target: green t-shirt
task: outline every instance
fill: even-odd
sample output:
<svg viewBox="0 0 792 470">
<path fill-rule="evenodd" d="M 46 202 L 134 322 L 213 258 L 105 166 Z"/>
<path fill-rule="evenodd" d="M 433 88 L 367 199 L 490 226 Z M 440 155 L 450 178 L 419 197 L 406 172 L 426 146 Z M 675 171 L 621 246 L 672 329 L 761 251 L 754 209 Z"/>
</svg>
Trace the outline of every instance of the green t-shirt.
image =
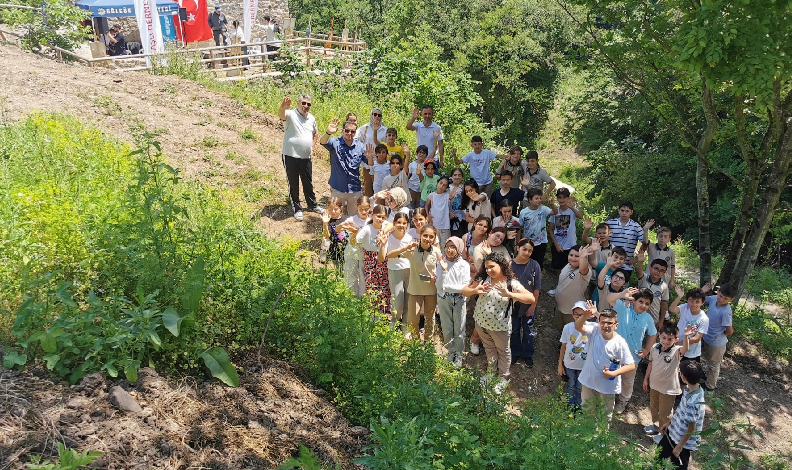
<svg viewBox="0 0 792 470">
<path fill-rule="evenodd" d="M 435 175 L 431 178 L 425 175 L 421 183 L 421 200 L 425 202 L 427 199 L 428 195 L 436 191 L 437 187 L 437 183 L 439 179 L 439 175 Z"/>
</svg>

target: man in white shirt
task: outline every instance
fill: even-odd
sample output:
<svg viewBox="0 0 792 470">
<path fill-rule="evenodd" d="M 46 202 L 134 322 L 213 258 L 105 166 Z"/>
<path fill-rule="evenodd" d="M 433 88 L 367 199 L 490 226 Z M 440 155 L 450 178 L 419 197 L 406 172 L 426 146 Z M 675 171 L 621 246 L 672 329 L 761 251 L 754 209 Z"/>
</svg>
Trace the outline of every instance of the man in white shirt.
<svg viewBox="0 0 792 470">
<path fill-rule="evenodd" d="M 419 107 L 414 107 L 411 118 L 406 125 L 406 129 L 412 131 L 416 131 L 417 137 L 417 146 L 426 145 L 428 149 L 428 159 L 435 159 L 438 163 L 438 170 L 443 167 L 444 157 L 444 138 L 441 127 L 437 123 L 433 122 L 433 107 L 430 105 L 424 105 L 420 111 L 420 115 L 422 118 L 422 123 L 414 124 L 419 117 Z M 434 134 L 435 130 L 440 130 L 441 132 L 437 140 L 437 148 L 434 148 Z"/>
<path fill-rule="evenodd" d="M 324 210 L 317 203 L 312 183 L 312 166 L 311 157 L 319 136 L 317 125 L 314 117 L 309 111 L 312 105 L 310 95 L 300 94 L 296 108 L 289 109 L 292 102 L 291 98 L 285 96 L 278 111 L 279 118 L 284 121 L 284 133 L 282 158 L 288 182 L 290 201 L 294 211 L 294 218 L 299 221 L 303 221 L 303 214 L 299 198 L 299 185 L 302 181 L 304 197 L 309 210 L 321 214 Z"/>
</svg>

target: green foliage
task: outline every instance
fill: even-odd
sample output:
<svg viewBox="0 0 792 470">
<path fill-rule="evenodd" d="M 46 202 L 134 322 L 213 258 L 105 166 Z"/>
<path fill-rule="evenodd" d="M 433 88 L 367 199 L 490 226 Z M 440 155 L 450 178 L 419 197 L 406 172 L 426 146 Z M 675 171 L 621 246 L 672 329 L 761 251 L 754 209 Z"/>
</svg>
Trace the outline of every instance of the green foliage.
<svg viewBox="0 0 792 470">
<path fill-rule="evenodd" d="M 91 28 L 80 26 L 80 22 L 91 16 L 87 11 L 75 6 L 70 1 L 62 0 L 48 0 L 44 2 L 36 0 L 18 0 L 15 4 L 37 7 L 43 7 L 42 11 L 0 7 L 0 23 L 4 23 L 10 26 L 18 27 L 25 30 L 22 40 L 23 47 L 36 51 L 42 51 L 45 47 L 54 46 L 71 51 L 80 46 L 91 34 Z"/>
<path fill-rule="evenodd" d="M 321 470 L 328 469 L 331 467 L 322 466 L 320 460 L 313 455 L 310 449 L 300 444 L 299 456 L 289 458 L 276 468 L 280 470 L 290 470 L 294 469 L 313 470 Z M 336 464 L 335 470 L 340 470 L 340 464 Z"/>
<path fill-rule="evenodd" d="M 0 206 L 2 221 L 18 219 L 16 224 L 4 225 L 20 232 L 12 240 L 4 231 L 3 254 L 20 272 L 3 271 L 2 285 L 16 302 L 5 301 L 17 311 L 14 329 L 28 362 L 39 361 L 72 381 L 96 369 L 135 380 L 138 366 L 149 365 L 162 369 L 197 373 L 201 359 L 214 374 L 232 385 L 239 380 L 228 358 L 258 348 L 271 311 L 273 318 L 262 346 L 265 352 L 299 364 L 314 382 L 325 389 L 351 422 L 373 426 L 376 440 L 363 460 L 373 469 L 411 466 L 415 468 L 545 468 L 563 456 L 562 467 L 644 469 L 652 458 L 633 446 L 618 444 L 619 436 L 596 424 L 603 419 L 570 415 L 560 398 L 532 401 L 517 416 L 508 411 L 509 401 L 481 384 L 472 370 L 457 370 L 435 353 L 433 346 L 411 341 L 379 319 L 366 298 L 354 297 L 335 270 L 315 270 L 292 242 L 275 243 L 262 238 L 250 221 L 208 188 L 179 181 L 178 172 L 162 163 L 158 145 L 143 133 L 138 151 L 125 153 L 91 137 L 95 133 L 64 117 L 36 116 L 20 124 L 0 129 L 0 154 L 6 159 L 0 177 L 15 191 L 31 194 L 38 183 L 51 191 L 37 194 L 34 206 L 49 207 L 53 198 L 71 205 L 54 220 L 46 210 L 19 215 L 21 202 Z M 53 237 L 70 233 L 77 257 L 59 267 L 43 256 Z M 95 177 L 115 182 L 100 193 L 93 187 L 63 192 Z M 317 466 L 306 452 L 290 465 Z M 58 231 L 32 232 L 30 227 L 45 227 L 57 221 Z M 106 152 L 92 152 L 84 145 L 107 145 Z M 7 282 L 24 271 L 23 282 Z M 68 172 L 72 154 L 81 156 Z M 234 202 L 234 193 L 223 193 L 225 200 Z M 89 273 L 72 266 L 93 266 Z M 609 445 L 604 453 L 598 446 L 602 441 Z M 26 161 L 34 171 L 21 171 Z"/>
<path fill-rule="evenodd" d="M 761 304 L 750 306 L 741 303 L 734 310 L 734 323 L 735 335 L 752 341 L 760 345 L 762 349 L 771 355 L 788 363 L 792 362 L 792 323 L 790 317 L 792 310 L 786 310 L 784 314 L 776 315 L 766 310 Z"/>
<path fill-rule="evenodd" d="M 175 43 L 167 43 L 162 60 L 153 60 L 151 72 L 156 75 L 174 75 L 194 81 L 198 81 L 209 80 L 206 75 L 202 75 L 203 67 L 200 54 L 195 52 L 186 52 L 183 50 L 179 50 Z"/>
<path fill-rule="evenodd" d="M 701 431 L 702 441 L 697 456 L 704 470 L 738 469 L 753 465 L 743 451 L 751 450 L 750 443 L 754 438 L 763 439 L 765 435 L 755 426 L 749 422 L 735 422 L 726 420 L 726 414 L 725 405 L 722 399 L 707 395 L 707 404 L 712 411 L 709 415 L 710 427 Z"/>
<path fill-rule="evenodd" d="M 94 451 L 84 451 L 80 453 L 73 449 L 69 449 L 59 441 L 57 445 L 60 461 L 55 463 L 47 461 L 41 462 L 41 456 L 31 456 L 31 463 L 24 465 L 31 470 L 73 470 L 91 463 L 103 454 L 102 452 Z"/>
</svg>

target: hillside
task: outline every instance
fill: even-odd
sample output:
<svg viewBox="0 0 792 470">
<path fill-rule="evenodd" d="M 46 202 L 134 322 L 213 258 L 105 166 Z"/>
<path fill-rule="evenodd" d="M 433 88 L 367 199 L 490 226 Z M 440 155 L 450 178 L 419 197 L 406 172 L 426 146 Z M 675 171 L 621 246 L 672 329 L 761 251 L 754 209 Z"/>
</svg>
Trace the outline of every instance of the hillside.
<svg viewBox="0 0 792 470">
<path fill-rule="evenodd" d="M 126 142 L 133 142 L 130 126 L 138 124 L 158 133 L 164 152 L 186 179 L 197 179 L 217 187 L 230 187 L 249 194 L 250 214 L 265 235 L 276 238 L 291 237 L 307 243 L 316 237 L 320 218 L 308 212 L 304 223 L 294 221 L 287 206 L 279 152 L 282 133 L 278 119 L 194 83 L 171 77 L 159 77 L 141 73 L 121 73 L 61 64 L 7 46 L 0 46 L 0 84 L 0 117 L 5 122 L 19 119 L 36 110 L 71 114 Z M 336 457 L 348 467 L 363 445 L 350 427 L 310 385 L 303 384 L 288 365 L 274 361 L 265 368 L 271 376 L 265 380 L 259 371 L 247 370 L 238 392 L 215 385 L 196 386 L 188 379 L 172 384 L 156 378 L 157 386 L 124 384 L 153 412 L 131 418 L 139 426 L 152 426 L 165 435 L 167 443 L 149 459 L 171 458 L 163 468 L 183 468 L 197 463 L 209 468 L 265 468 L 296 449 L 302 441 L 330 462 Z M 103 399 L 111 384 L 102 382 L 76 389 L 66 388 L 30 374 L 1 371 L 0 381 L 8 397 L 2 406 L 4 436 L 0 442 L 0 466 L 36 449 L 40 443 L 35 436 L 66 440 L 77 448 L 109 452 L 104 460 L 108 468 L 150 467 L 144 458 L 148 444 L 139 444 L 141 454 L 133 453 L 129 443 L 148 436 L 145 432 L 111 433 L 106 429 L 132 430 L 129 417 L 110 408 Z M 754 449 L 745 454 L 756 463 L 764 455 L 792 455 L 792 399 L 790 395 L 792 380 L 788 371 L 742 344 L 730 349 L 717 395 L 725 400 L 727 417 L 734 422 L 750 422 L 764 431 L 764 438 L 748 436 Z M 557 340 L 550 321 L 540 318 L 534 369 L 515 365 L 511 389 L 520 403 L 554 392 L 561 381 L 555 375 Z M 616 427 L 625 435 L 650 443 L 640 434 L 640 427 L 648 422 L 648 396 L 637 391 L 633 403 Z M 321 159 L 314 164 L 316 193 L 327 198 L 328 163 Z M 245 445 L 278 450 L 262 461 L 239 459 Z M 301 413 L 315 415 L 315 419 L 293 419 L 288 431 L 273 417 L 281 413 Z M 271 408 L 258 410 L 262 418 L 250 419 L 252 408 L 230 409 L 249 400 Z M 284 382 L 282 387 L 257 395 L 262 383 L 271 383 L 279 376 Z M 552 312 L 555 306 L 551 297 L 541 296 L 538 312 Z M 466 357 L 467 366 L 483 369 L 484 357 Z M 30 433 L 31 441 L 14 440 L 16 433 Z M 221 422 L 223 431 L 204 432 L 202 426 L 218 427 Z M 545 291 L 556 283 L 546 275 Z M 32 419 L 21 422 L 16 410 Z M 267 433 L 257 431 L 255 422 L 268 429 Z M 179 413 L 188 418 L 168 420 Z M 168 458 L 162 448 L 174 451 Z"/>
</svg>

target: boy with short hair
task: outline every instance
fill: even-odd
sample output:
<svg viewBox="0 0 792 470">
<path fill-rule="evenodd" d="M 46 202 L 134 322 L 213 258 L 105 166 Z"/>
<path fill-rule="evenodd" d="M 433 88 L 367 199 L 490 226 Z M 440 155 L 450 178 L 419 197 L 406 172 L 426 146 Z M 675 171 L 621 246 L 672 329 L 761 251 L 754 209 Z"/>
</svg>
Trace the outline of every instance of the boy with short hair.
<svg viewBox="0 0 792 470">
<path fill-rule="evenodd" d="M 658 328 L 661 328 L 667 315 L 669 295 L 669 287 L 664 278 L 668 267 L 665 261 L 659 258 L 655 259 L 650 263 L 648 276 L 643 269 L 643 263 L 646 257 L 644 252 L 639 252 L 636 256 L 634 266 L 637 274 L 638 284 L 638 288 L 646 288 L 652 291 L 654 297 L 649 312 Z"/>
<path fill-rule="evenodd" d="M 398 155 L 391 155 L 389 164 L 390 166 L 390 174 L 385 177 L 382 182 L 382 190 L 390 190 L 399 187 L 403 189 L 407 195 L 409 203 L 411 203 L 410 199 L 411 193 L 408 186 L 408 177 L 406 171 L 405 172 L 402 158 Z"/>
<path fill-rule="evenodd" d="M 529 189 L 539 189 L 546 199 L 552 192 L 556 186 L 555 182 L 546 170 L 540 167 L 538 161 L 539 157 L 537 152 L 532 150 L 527 153 L 526 158 L 526 173 L 523 177 L 521 182 L 526 191 Z M 545 184 L 547 184 L 547 189 L 543 189 Z"/>
<path fill-rule="evenodd" d="M 401 157 L 403 162 L 406 162 L 406 165 L 409 165 L 409 149 L 405 143 L 399 145 L 396 141 L 398 134 L 397 129 L 393 128 L 388 128 L 386 132 L 386 140 L 385 145 L 387 148 L 388 152 L 391 157 L 397 155 Z"/>
<path fill-rule="evenodd" d="M 586 301 L 587 308 L 597 319 L 597 323 L 587 323 L 587 315 L 582 315 L 574 320 L 576 330 L 587 335 L 588 339 L 585 362 L 579 378 L 582 386 L 581 395 L 582 403 L 584 407 L 597 397 L 601 397 L 608 412 L 608 420 L 610 421 L 615 404 L 615 398 L 621 391 L 621 376 L 635 370 L 635 364 L 627 342 L 616 331 L 618 324 L 617 313 L 611 310 L 597 311 L 596 306 L 590 301 Z"/>
<path fill-rule="evenodd" d="M 721 363 L 725 354 L 729 336 L 735 332 L 732 323 L 732 310 L 730 304 L 735 299 L 736 290 L 732 284 L 726 283 L 721 286 L 716 295 L 710 295 L 706 297 L 708 323 L 708 330 L 703 336 L 702 352 L 701 358 L 708 375 L 706 382 L 702 386 L 708 391 L 714 390 L 717 384 Z M 702 289 L 703 293 L 711 291 L 711 284 L 707 283 Z"/>
<path fill-rule="evenodd" d="M 421 179 L 418 173 L 418 168 L 423 167 L 428 155 L 428 147 L 425 145 L 419 145 L 416 149 L 416 159 L 407 165 L 408 181 L 408 186 L 413 208 L 419 207 L 421 200 Z"/>
<path fill-rule="evenodd" d="M 390 174 L 390 164 L 388 160 L 388 152 L 387 147 L 383 144 L 379 144 L 375 146 L 375 159 L 374 164 L 369 170 L 373 180 L 373 190 L 375 194 L 382 191 L 382 182 L 385 177 Z"/>
<path fill-rule="evenodd" d="M 553 244 L 551 248 L 552 259 L 550 268 L 558 270 L 563 268 L 567 262 L 568 254 L 571 247 L 577 244 L 576 223 L 576 219 L 583 218 L 583 214 L 576 208 L 576 199 L 572 197 L 568 188 L 559 188 L 556 192 L 556 197 L 558 204 L 558 212 L 549 218 L 549 237 Z"/>
<path fill-rule="evenodd" d="M 495 179 L 499 179 L 503 171 L 508 171 L 512 174 L 511 187 L 520 189 L 522 177 L 527 173 L 527 166 L 526 162 L 522 160 L 523 151 L 521 147 L 516 145 L 509 148 L 507 157 L 499 166 L 494 177 Z"/>
<path fill-rule="evenodd" d="M 686 294 L 678 284 L 675 288 L 677 297 L 668 308 L 671 313 L 679 313 L 680 317 L 677 326 L 681 333 L 676 344 L 682 344 L 683 340 L 681 336 L 684 332 L 687 326 L 695 326 L 695 332 L 689 339 L 690 346 L 684 357 L 683 361 L 686 360 L 700 361 L 701 349 L 701 341 L 704 335 L 708 333 L 709 319 L 701 308 L 706 301 L 706 297 L 700 288 L 692 288 Z M 679 304 L 684 295 L 687 302 L 681 306 Z"/>
<path fill-rule="evenodd" d="M 597 266 L 600 262 L 604 263 L 614 247 L 610 242 L 610 238 L 612 234 L 608 225 L 604 223 L 597 224 L 595 228 L 595 240 L 599 243 L 601 248 L 598 252 L 592 254 L 589 261 L 592 266 Z M 591 242 L 589 232 L 593 225 L 591 218 L 587 217 L 584 221 L 584 229 L 582 233 L 582 241 L 587 244 Z"/>
<path fill-rule="evenodd" d="M 494 151 L 487 149 L 483 149 L 483 141 L 482 137 L 478 135 L 474 135 L 471 140 L 472 151 L 467 154 L 461 159 L 457 157 L 455 148 L 450 151 L 456 165 L 464 163 L 468 164 L 470 169 L 470 177 L 475 180 L 479 187 L 480 192 L 486 193 L 490 192 L 493 176 L 490 167 L 490 162 L 495 160 L 499 157 Z"/>
<path fill-rule="evenodd" d="M 632 265 L 636 247 L 639 241 L 643 240 L 645 244 L 647 241 L 644 237 L 644 233 L 643 229 L 638 223 L 631 219 L 634 212 L 632 202 L 628 201 L 622 201 L 619 205 L 618 212 L 620 217 L 611 219 L 606 221 L 612 233 L 610 241 L 613 245 L 624 249 L 628 258 L 623 268 L 632 274 L 633 269 Z"/>
<path fill-rule="evenodd" d="M 555 325 L 558 331 L 562 331 L 565 324 L 573 321 L 572 312 L 575 303 L 584 299 L 586 289 L 592 276 L 592 271 L 588 263 L 588 253 L 599 248 L 595 243 L 587 247 L 576 245 L 571 248 L 568 257 L 568 263 L 561 271 L 555 291 L 556 306 Z"/>
<path fill-rule="evenodd" d="M 706 380 L 706 375 L 698 362 L 687 361 L 680 364 L 680 373 L 681 379 L 686 385 L 679 405 L 676 409 L 669 425 L 665 428 L 661 428 L 662 436 L 659 443 L 661 450 L 658 456 L 658 461 L 662 461 L 668 458 L 677 469 L 687 470 L 689 464 L 691 452 L 696 451 L 700 443 L 701 435 L 705 413 L 704 393 L 700 384 Z"/>
<path fill-rule="evenodd" d="M 508 170 L 503 170 L 499 176 L 500 180 L 500 188 L 492 192 L 490 199 L 492 211 L 491 215 L 494 219 L 498 214 L 496 211 L 500 206 L 501 201 L 505 200 L 509 200 L 515 211 L 516 211 L 523 199 L 525 193 L 521 189 L 512 187 L 511 185 L 512 175 Z"/>
<path fill-rule="evenodd" d="M 624 266 L 626 258 L 626 252 L 620 247 L 613 247 L 609 257 L 603 262 L 598 262 L 594 269 L 594 278 L 599 280 L 600 274 L 603 270 L 607 271 L 603 280 L 605 285 L 609 285 L 611 282 L 611 277 L 615 270 L 620 269 L 626 274 L 625 285 L 629 283 L 630 271 L 624 270 Z M 600 302 L 599 293 L 599 289 L 595 289 L 592 295 L 591 299 L 595 304 Z M 589 259 L 590 263 L 593 257 L 590 254 Z"/>
<path fill-rule="evenodd" d="M 655 435 L 670 422 L 675 398 L 682 393 L 678 372 L 681 359 L 689 348 L 689 334 L 692 333 L 693 327 L 689 327 L 689 331 L 683 335 L 683 344 L 677 346 L 676 342 L 679 332 L 676 326 L 670 323 L 664 325 L 660 331 L 658 344 L 652 345 L 648 358 L 648 365 L 643 383 L 643 389 L 650 394 L 650 408 L 652 424 L 643 428 L 644 432 L 649 435 Z"/>
<path fill-rule="evenodd" d="M 588 338 L 587 334 L 576 330 L 574 321 L 565 325 L 560 338 L 561 347 L 560 348 L 557 369 L 558 376 L 566 377 L 565 393 L 569 396 L 568 405 L 575 407 L 582 406 L 581 391 L 581 386 L 579 378 L 585 363 Z M 591 311 L 587 309 L 586 301 L 580 300 L 575 303 L 572 310 L 573 321 L 583 316 L 591 318 Z"/>
<path fill-rule="evenodd" d="M 618 322 L 617 333 L 626 340 L 633 359 L 636 364 L 649 355 L 649 350 L 655 343 L 657 332 L 652 317 L 646 313 L 649 309 L 653 298 L 652 292 L 647 289 L 629 288 L 620 293 L 616 293 L 608 295 L 608 301 L 617 313 Z M 617 415 L 623 413 L 633 393 L 636 371 L 632 370 L 622 375 L 622 386 L 621 391 L 617 397 L 614 410 Z M 625 304 L 625 300 L 633 301 L 630 305 Z"/>
<path fill-rule="evenodd" d="M 675 284 L 674 280 L 675 274 L 675 252 L 669 245 L 671 238 L 671 229 L 667 227 L 659 227 L 656 232 L 657 238 L 657 243 L 653 243 L 643 244 L 642 249 L 645 248 L 648 255 L 648 262 L 650 266 L 655 259 L 661 259 L 665 261 L 667 265 L 667 271 L 663 278 L 670 288 L 673 288 Z M 650 219 L 644 226 L 644 240 L 648 240 L 648 231 L 654 224 L 654 219 Z"/>
<path fill-rule="evenodd" d="M 549 201 L 549 206 L 542 205 L 543 197 L 540 189 L 533 188 L 528 190 L 527 196 L 528 202 L 527 207 L 523 208 L 519 215 L 519 219 L 523 229 L 523 238 L 527 238 L 533 242 L 534 246 L 532 257 L 542 267 L 548 241 L 547 232 L 547 217 L 558 212 L 552 200 Z"/>
</svg>

